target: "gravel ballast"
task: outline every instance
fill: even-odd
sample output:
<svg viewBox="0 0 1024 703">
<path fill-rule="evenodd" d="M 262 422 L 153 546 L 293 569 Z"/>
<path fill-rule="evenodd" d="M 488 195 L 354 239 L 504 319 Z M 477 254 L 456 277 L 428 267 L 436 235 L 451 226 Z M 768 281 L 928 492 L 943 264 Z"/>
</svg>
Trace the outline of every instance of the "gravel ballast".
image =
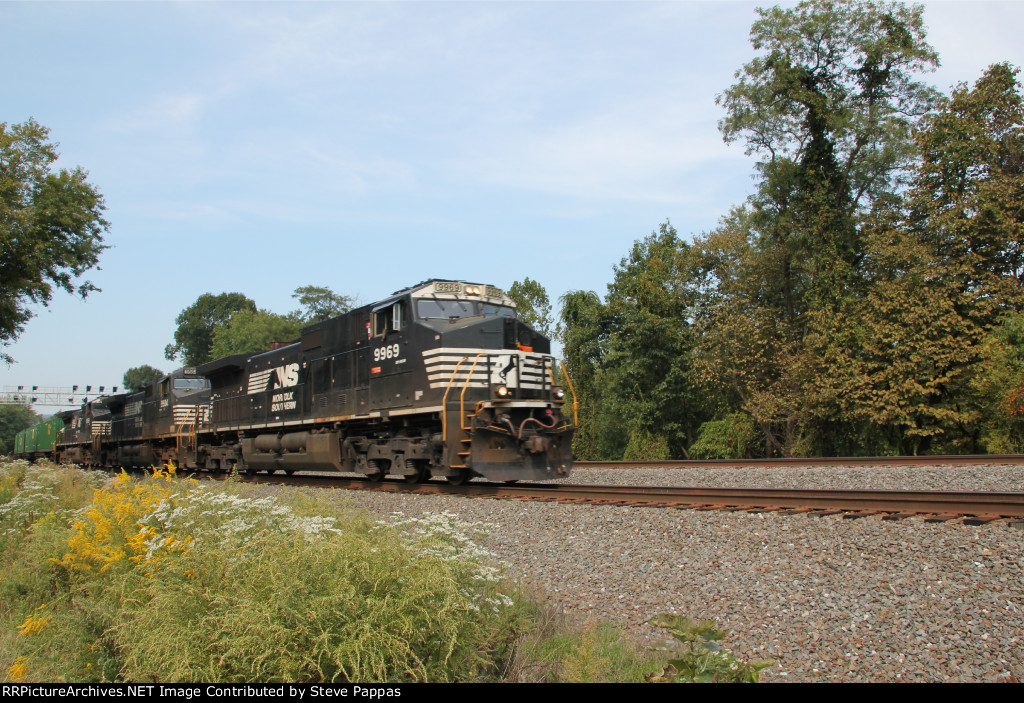
<svg viewBox="0 0 1024 703">
<path fill-rule="evenodd" d="M 920 517 L 888 522 L 876 516 L 861 518 L 580 505 L 338 490 L 338 500 L 384 516 L 399 511 L 411 516 L 450 510 L 465 520 L 495 524 L 488 546 L 516 576 L 569 615 L 615 622 L 645 642 L 660 634 L 644 623 L 656 613 L 671 612 L 715 621 L 733 632 L 726 644 L 742 659 L 775 661 L 761 676 L 767 681 L 992 681 L 1024 677 L 1024 530 L 1003 522 L 974 527 L 957 522 L 925 523 Z M 940 467 L 789 469 L 669 469 L 653 470 L 589 469 L 575 472 L 571 482 L 676 485 L 1022 491 L 1022 467 Z"/>
</svg>

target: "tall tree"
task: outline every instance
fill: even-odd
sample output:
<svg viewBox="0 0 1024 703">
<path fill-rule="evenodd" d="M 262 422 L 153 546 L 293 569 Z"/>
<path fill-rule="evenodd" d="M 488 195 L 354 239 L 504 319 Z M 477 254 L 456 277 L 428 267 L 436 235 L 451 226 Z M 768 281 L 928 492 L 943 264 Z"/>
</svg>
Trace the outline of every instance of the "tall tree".
<svg viewBox="0 0 1024 703">
<path fill-rule="evenodd" d="M 718 97 L 727 114 L 720 124 L 725 141 L 744 140 L 748 153 L 757 157 L 758 187 L 746 206 L 728 216 L 719 230 L 697 242 L 710 269 L 706 275 L 711 292 L 701 307 L 700 375 L 706 388 L 727 383 L 757 424 L 770 451 L 786 455 L 829 452 L 830 416 L 814 405 L 816 384 L 822 370 L 807 342 L 813 320 L 838 313 L 850 301 L 863 295 L 866 246 L 863 222 L 874 207 L 895 199 L 915 160 L 914 126 L 936 101 L 936 91 L 915 80 L 915 74 L 938 65 L 936 54 L 925 40 L 921 7 L 892 3 L 813 0 L 789 9 L 761 9 L 750 38 L 759 55 L 737 73 L 738 82 Z M 729 340 L 751 352 L 747 355 L 728 348 Z M 741 255 L 736 260 L 716 254 L 727 249 Z"/>
<path fill-rule="evenodd" d="M 912 132 L 915 122 L 931 108 L 938 95 L 933 89 L 912 79 L 914 74 L 938 65 L 937 55 L 924 39 L 923 7 L 894 3 L 812 0 L 791 9 L 761 9 L 751 31 L 752 46 L 762 53 L 737 73 L 738 82 L 717 98 L 728 113 L 719 124 L 726 142 L 745 139 L 748 154 L 756 155 L 761 181 L 751 203 L 762 247 L 773 249 L 778 262 L 782 309 L 792 322 L 809 306 L 829 304 L 842 295 L 862 254 L 858 219 L 875 201 L 892 196 L 915 156 Z"/>
<path fill-rule="evenodd" d="M 700 412 L 690 391 L 690 370 L 692 342 L 690 323 L 693 313 L 694 298 L 691 280 L 689 245 L 680 240 L 674 227 L 667 221 L 655 232 L 634 244 L 628 256 L 619 262 L 606 299 L 609 329 L 608 350 L 604 362 L 604 380 L 618 416 L 628 429 L 629 439 L 623 453 L 630 459 L 654 459 L 680 456 L 691 440 L 700 418 Z"/>
<path fill-rule="evenodd" d="M 881 217 L 869 233 L 870 284 L 866 298 L 849 308 L 846 319 L 820 320 L 822 347 L 831 357 L 823 385 L 842 412 L 868 425 L 862 436 L 879 436 L 884 446 L 901 452 L 978 451 L 983 443 L 985 416 L 993 410 L 993 380 L 1017 377 L 1015 355 L 1005 348 L 1017 337 L 1008 321 L 1024 309 L 1024 101 L 1014 68 L 999 63 L 989 68 L 972 89 L 959 85 L 943 109 L 928 119 L 919 136 L 922 161 L 902 208 Z M 1000 360 L 1010 368 L 999 369 Z"/>
<path fill-rule="evenodd" d="M 7 346 L 16 340 L 33 314 L 28 306 L 33 303 L 49 304 L 55 286 L 70 293 L 76 290 L 83 298 L 98 289 L 89 281 L 75 282 L 78 277 L 98 264 L 100 254 L 105 248 L 102 235 L 110 225 L 101 215 L 105 208 L 101 194 L 87 179 L 87 172 L 80 168 L 51 170 L 58 157 L 57 144 L 48 141 L 49 130 L 30 119 L 21 124 L 0 123 L 0 345 Z M 13 362 L 8 354 L 0 352 L 0 361 Z"/>
<path fill-rule="evenodd" d="M 148 383 L 152 381 L 158 380 L 165 375 L 163 371 L 149 365 L 144 365 L 128 369 L 123 376 L 123 385 L 126 391 L 134 393 L 143 390 Z"/>
<path fill-rule="evenodd" d="M 211 353 L 214 331 L 217 326 L 226 324 L 236 312 L 245 310 L 256 312 L 256 303 L 240 293 L 224 293 L 217 295 L 207 293 L 200 296 L 195 303 L 182 311 L 176 319 L 177 327 L 174 336 L 174 343 L 166 346 L 165 351 L 166 358 L 173 361 L 180 355 L 185 365 L 192 366 L 201 364 L 212 359 Z"/>
<path fill-rule="evenodd" d="M 310 285 L 296 288 L 292 296 L 298 300 L 304 310 L 298 311 L 297 316 L 307 323 L 314 323 L 340 315 L 353 309 L 357 303 L 354 297 L 334 293 L 329 287 L 314 286 Z"/>
<path fill-rule="evenodd" d="M 984 327 L 993 327 L 1002 313 L 1019 310 L 1024 301 L 1024 123 L 1024 106 L 1017 76 L 1019 69 L 1004 63 L 989 67 L 971 90 L 964 83 L 955 88 L 946 106 L 929 120 L 919 140 L 923 162 L 908 196 L 907 226 L 924 244 L 928 245 L 954 278 L 948 282 L 963 291 L 971 291 L 970 306 L 958 311 Z"/>
<path fill-rule="evenodd" d="M 242 310 L 233 314 L 228 322 L 215 327 L 210 354 L 211 358 L 220 358 L 234 354 L 262 352 L 270 349 L 274 343 L 288 343 L 298 338 L 305 321 L 296 314 L 282 315 L 263 310 Z"/>
<path fill-rule="evenodd" d="M 550 302 L 547 292 L 543 285 L 527 277 L 521 282 L 516 280 L 507 291 L 508 296 L 516 302 L 518 318 L 551 339 L 555 334 Z"/>
</svg>

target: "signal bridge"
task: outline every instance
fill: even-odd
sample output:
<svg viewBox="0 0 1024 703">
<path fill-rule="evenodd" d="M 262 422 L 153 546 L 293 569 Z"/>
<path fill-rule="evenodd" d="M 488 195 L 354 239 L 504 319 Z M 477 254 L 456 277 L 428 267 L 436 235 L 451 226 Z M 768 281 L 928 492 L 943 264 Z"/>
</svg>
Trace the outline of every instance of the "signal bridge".
<svg viewBox="0 0 1024 703">
<path fill-rule="evenodd" d="M 0 395 L 0 405 L 16 405 L 29 404 L 36 407 L 59 408 L 69 409 L 80 407 L 86 400 L 112 393 L 118 392 L 119 386 L 74 385 L 65 387 L 51 387 L 27 385 L 5 385 L 3 391 Z"/>
</svg>

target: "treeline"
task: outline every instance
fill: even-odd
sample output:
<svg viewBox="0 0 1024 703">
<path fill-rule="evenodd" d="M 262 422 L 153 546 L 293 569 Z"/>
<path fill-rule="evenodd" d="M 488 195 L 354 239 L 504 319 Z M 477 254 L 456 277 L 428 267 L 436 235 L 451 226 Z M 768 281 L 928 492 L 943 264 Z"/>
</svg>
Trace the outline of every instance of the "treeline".
<svg viewBox="0 0 1024 703">
<path fill-rule="evenodd" d="M 737 72 L 737 82 L 717 98 L 726 113 L 719 126 L 727 142 L 741 142 L 756 160 L 755 193 L 720 220 L 719 228 L 684 242 L 669 222 L 635 245 L 616 267 L 604 299 L 589 290 L 563 295 L 557 330 L 581 405 L 581 425 L 573 446 L 579 459 L 916 454 L 1014 452 L 1024 450 L 1024 315 L 1024 118 L 1018 69 L 1006 64 L 991 65 L 973 85 L 957 85 L 947 97 L 917 79 L 939 61 L 926 40 L 921 8 L 894 3 L 806 2 L 790 10 L 761 9 L 750 35 L 758 56 Z"/>
</svg>

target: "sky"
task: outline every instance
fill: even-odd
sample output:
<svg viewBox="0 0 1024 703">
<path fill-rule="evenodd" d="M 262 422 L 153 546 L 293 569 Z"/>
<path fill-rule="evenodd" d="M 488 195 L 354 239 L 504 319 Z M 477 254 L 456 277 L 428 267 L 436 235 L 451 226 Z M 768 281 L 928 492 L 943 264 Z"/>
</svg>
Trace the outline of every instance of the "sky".
<svg viewBox="0 0 1024 703">
<path fill-rule="evenodd" d="M 0 366 L 0 392 L 12 386 L 120 385 L 124 370 L 145 363 L 168 372 L 181 365 L 163 357 L 179 313 L 204 293 L 242 292 L 266 310 L 284 314 L 298 307 L 292 291 L 303 285 L 327 286 L 367 304 L 428 278 L 453 278 L 507 287 L 528 276 L 544 285 L 553 301 L 569 290 L 605 292 L 616 265 L 634 244 L 668 220 L 686 238 L 713 229 L 723 215 L 753 192 L 753 163 L 741 144 L 723 144 L 715 98 L 732 84 L 735 72 L 755 56 L 748 35 L 758 3 L 741 1 L 501 2 L 0 2 L 0 62 L 7 67 L 0 89 L 0 122 L 20 123 L 32 116 L 60 146 L 59 168 L 83 167 L 105 199 L 108 230 L 99 269 L 83 276 L 103 290 L 84 300 L 61 292 L 29 322 L 18 342 L 3 348 L 17 363 Z M 943 66 L 922 78 L 942 90 L 976 79 L 994 61 L 1024 66 L 1024 2 L 926 1 L 927 35 Z"/>
</svg>

